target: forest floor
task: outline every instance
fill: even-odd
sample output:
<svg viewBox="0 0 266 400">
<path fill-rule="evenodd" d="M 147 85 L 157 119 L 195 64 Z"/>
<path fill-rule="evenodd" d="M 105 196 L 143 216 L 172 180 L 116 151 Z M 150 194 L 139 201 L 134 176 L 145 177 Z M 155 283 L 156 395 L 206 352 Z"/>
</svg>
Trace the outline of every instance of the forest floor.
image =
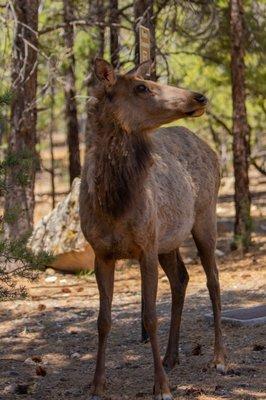
<svg viewBox="0 0 266 400">
<path fill-rule="evenodd" d="M 29 400 L 89 399 L 89 389 L 95 365 L 95 356 L 97 341 L 96 327 L 98 304 L 98 294 L 94 275 L 69 275 L 46 271 L 40 274 L 39 281 L 27 284 L 29 294 L 26 300 L 8 301 L 1 304 L 0 327 L 0 400 L 23 399 Z M 228 355 L 228 372 L 223 376 L 207 366 L 213 351 L 213 327 L 206 321 L 205 314 L 211 310 L 204 273 L 190 239 L 182 249 L 190 277 L 183 316 L 180 345 L 180 362 L 169 375 L 171 390 L 175 399 L 266 399 L 265 385 L 265 326 L 240 327 L 224 324 L 223 328 Z M 109 340 L 107 356 L 107 383 L 106 399 L 152 399 L 153 373 L 152 357 L 149 343 L 140 343 L 140 280 L 139 267 L 134 263 L 122 262 L 117 265 L 113 309 L 113 325 Z M 265 241 L 266 221 L 264 220 L 266 203 L 265 189 L 266 181 L 256 175 L 252 181 L 253 204 L 252 211 L 254 222 L 253 246 L 250 252 L 242 257 L 239 253 L 229 251 L 233 224 L 233 208 L 232 185 L 227 179 L 223 185 L 218 205 L 218 239 L 220 277 L 223 309 L 231 309 L 262 304 L 265 293 L 263 286 L 266 279 L 266 245 Z M 162 352 L 166 346 L 169 323 L 170 305 L 169 284 L 160 268 L 158 300 L 159 336 Z"/>
</svg>

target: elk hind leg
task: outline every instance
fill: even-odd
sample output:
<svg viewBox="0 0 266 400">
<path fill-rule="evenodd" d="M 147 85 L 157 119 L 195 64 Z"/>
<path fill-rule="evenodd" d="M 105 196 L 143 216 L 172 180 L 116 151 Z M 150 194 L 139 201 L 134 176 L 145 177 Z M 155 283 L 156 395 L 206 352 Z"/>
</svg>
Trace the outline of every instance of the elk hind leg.
<svg viewBox="0 0 266 400">
<path fill-rule="evenodd" d="M 211 210 L 207 210 L 204 215 L 202 215 L 197 219 L 192 231 L 193 237 L 199 253 L 200 257 L 207 279 L 207 286 L 212 304 L 214 320 L 215 339 L 214 350 L 214 366 L 221 372 L 226 372 L 226 356 L 223 343 L 221 323 L 221 302 L 219 278 L 218 270 L 215 259 L 216 237 L 216 220 L 215 211 Z"/>
<path fill-rule="evenodd" d="M 143 253 L 140 260 L 140 265 L 142 285 L 144 305 L 143 319 L 146 330 L 149 336 L 153 354 L 154 366 L 154 390 L 155 400 L 171 400 L 172 398 L 167 377 L 165 373 L 160 355 L 159 345 L 157 335 L 156 299 L 158 283 L 158 255 L 153 253 Z"/>
<path fill-rule="evenodd" d="M 181 320 L 182 313 L 186 289 L 189 278 L 187 271 L 178 249 L 167 254 L 163 254 L 159 255 L 160 264 L 168 278 L 170 284 L 172 297 L 171 316 L 171 320 L 168 343 L 166 353 L 163 362 L 164 367 L 168 371 L 172 369 L 179 361 L 178 357 L 179 347 L 179 340 Z"/>
</svg>

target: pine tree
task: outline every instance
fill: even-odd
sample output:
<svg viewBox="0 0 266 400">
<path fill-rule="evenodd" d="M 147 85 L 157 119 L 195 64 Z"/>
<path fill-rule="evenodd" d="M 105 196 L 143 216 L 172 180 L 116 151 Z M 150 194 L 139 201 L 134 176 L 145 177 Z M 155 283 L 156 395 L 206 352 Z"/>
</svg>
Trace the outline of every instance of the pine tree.
<svg viewBox="0 0 266 400">
<path fill-rule="evenodd" d="M 251 239 L 251 219 L 250 210 L 251 198 L 249 190 L 249 179 L 248 175 L 249 163 L 249 127 L 247 119 L 245 84 L 244 42 L 244 29 L 243 16 L 244 12 L 241 0 L 231 0 L 230 7 L 231 42 L 232 46 L 231 51 L 231 65 L 232 87 L 233 111 L 233 154 L 235 181 L 235 225 L 234 229 L 235 235 L 235 245 L 246 250 L 248 249 Z"/>
<path fill-rule="evenodd" d="M 37 119 L 36 100 L 37 81 L 38 23 L 38 12 L 39 0 L 16 0 L 13 2 L 16 15 L 15 26 L 15 33 L 12 58 L 11 121 L 11 125 L 8 140 L 8 150 L 5 164 L 9 166 L 6 171 L 5 215 L 6 231 L 7 236 L 11 239 L 15 239 L 20 238 L 29 233 L 33 225 L 33 217 L 35 200 L 34 195 L 35 174 L 37 163 L 37 158 L 35 149 L 36 139 L 36 123 Z"/>
<path fill-rule="evenodd" d="M 67 128 L 67 133 L 69 157 L 69 173 L 70 185 L 75 177 L 80 176 L 81 171 L 79 141 L 79 126 L 78 122 L 76 98 L 75 77 L 75 58 L 73 50 L 74 44 L 74 28 L 70 21 L 74 19 L 74 4 L 73 0 L 63 0 L 64 30 L 65 45 L 67 50 L 68 56 L 65 66 L 65 108 L 65 112 Z"/>
</svg>

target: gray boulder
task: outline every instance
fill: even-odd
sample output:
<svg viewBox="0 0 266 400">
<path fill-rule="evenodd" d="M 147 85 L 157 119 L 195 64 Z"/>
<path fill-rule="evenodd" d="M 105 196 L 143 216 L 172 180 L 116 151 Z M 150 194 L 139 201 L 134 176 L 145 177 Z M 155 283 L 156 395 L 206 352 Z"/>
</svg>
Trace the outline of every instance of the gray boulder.
<svg viewBox="0 0 266 400">
<path fill-rule="evenodd" d="M 80 185 L 80 179 L 76 178 L 73 182 L 71 192 L 47 215 L 40 220 L 36 226 L 28 242 L 28 246 L 36 253 L 41 250 L 47 251 L 56 257 L 51 266 L 56 269 L 72 272 L 83 270 L 94 269 L 94 253 L 91 247 L 85 239 L 80 229 L 79 214 L 79 205 L 78 201 Z"/>
</svg>

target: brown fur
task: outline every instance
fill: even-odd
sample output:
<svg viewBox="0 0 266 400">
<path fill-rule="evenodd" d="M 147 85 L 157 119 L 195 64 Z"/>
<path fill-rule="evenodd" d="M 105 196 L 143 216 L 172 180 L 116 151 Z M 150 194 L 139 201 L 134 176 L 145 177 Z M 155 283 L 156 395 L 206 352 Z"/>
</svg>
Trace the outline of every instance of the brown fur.
<svg viewBox="0 0 266 400">
<path fill-rule="evenodd" d="M 156 299 L 159 260 L 169 280 L 172 294 L 171 328 L 164 363 L 165 368 L 171 369 L 178 360 L 178 345 L 180 322 L 188 275 L 178 249 L 192 231 L 207 278 L 207 282 L 213 307 L 215 328 L 215 366 L 224 370 L 225 356 L 222 341 L 220 319 L 220 297 L 218 273 L 215 261 L 216 225 L 215 209 L 220 178 L 218 161 L 216 155 L 207 144 L 183 127 L 157 129 L 161 124 L 188 116 L 201 116 L 204 112 L 207 100 L 200 94 L 148 81 L 137 71 L 128 75 L 117 77 L 109 64 L 100 59 L 96 63 L 96 73 L 102 84 L 96 95 L 97 103 L 94 115 L 95 129 L 91 141 L 91 147 L 84 166 L 80 192 L 80 215 L 82 231 L 94 250 L 96 256 L 95 269 L 100 295 L 100 307 L 98 323 L 99 343 L 96 367 L 93 384 L 93 394 L 98 396 L 102 392 L 105 380 L 105 351 L 108 333 L 111 326 L 111 308 L 115 261 L 122 258 L 137 258 L 140 263 L 144 304 L 143 319 L 153 348 L 155 382 L 154 392 L 158 400 L 171 398 L 168 382 L 162 365 L 157 338 Z"/>
<path fill-rule="evenodd" d="M 143 181 L 147 175 L 147 171 L 152 162 L 151 149 L 151 142 L 148 137 L 132 132 L 129 133 L 125 131 L 120 123 L 106 112 L 105 102 L 111 100 L 105 97 L 102 92 L 98 92 L 98 103 L 95 109 L 94 115 L 95 139 L 95 200 L 98 207 L 110 216 L 116 218 L 121 217 L 132 204 L 137 193 L 137 188 Z"/>
</svg>

